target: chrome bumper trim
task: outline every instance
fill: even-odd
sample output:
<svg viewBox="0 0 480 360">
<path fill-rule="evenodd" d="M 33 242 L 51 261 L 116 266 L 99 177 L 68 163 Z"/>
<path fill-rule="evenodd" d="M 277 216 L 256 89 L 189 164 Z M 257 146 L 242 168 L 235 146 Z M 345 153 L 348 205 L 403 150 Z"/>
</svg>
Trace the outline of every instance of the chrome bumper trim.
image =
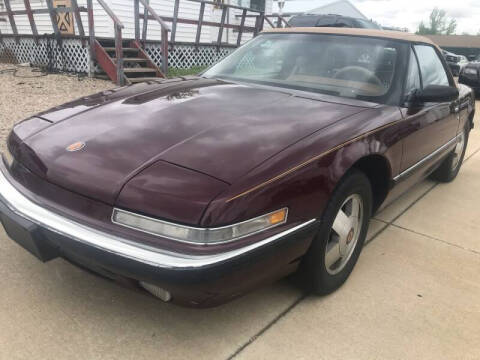
<svg viewBox="0 0 480 360">
<path fill-rule="evenodd" d="M 19 192 L 9 181 L 4 173 L 0 170 L 0 200 L 12 211 L 18 215 L 38 225 L 76 241 L 103 251 L 159 268 L 184 270 L 197 269 L 224 262 L 278 240 L 313 223 L 317 219 L 312 219 L 272 236 L 241 248 L 217 254 L 207 255 L 192 255 L 169 252 L 135 243 L 127 239 L 121 238 L 86 226 L 55 213 L 36 204 Z"/>
</svg>

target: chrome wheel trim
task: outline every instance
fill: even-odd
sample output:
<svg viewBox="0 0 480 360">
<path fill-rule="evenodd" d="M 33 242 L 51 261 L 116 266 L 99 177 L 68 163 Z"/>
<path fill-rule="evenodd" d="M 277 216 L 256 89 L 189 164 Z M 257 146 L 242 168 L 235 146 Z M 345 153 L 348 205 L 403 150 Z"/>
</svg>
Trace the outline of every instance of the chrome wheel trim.
<svg viewBox="0 0 480 360">
<path fill-rule="evenodd" d="M 453 153 L 452 165 L 452 169 L 454 170 L 459 166 L 461 157 L 462 156 L 465 144 L 465 131 L 464 131 L 458 136 L 457 141 L 457 143 Z"/>
<path fill-rule="evenodd" d="M 330 275 L 334 275 L 342 271 L 351 257 L 356 247 L 362 228 L 364 213 L 363 201 L 360 195 L 356 194 L 352 194 L 344 201 L 338 212 L 334 221 L 327 241 L 324 261 L 326 270 Z"/>
</svg>

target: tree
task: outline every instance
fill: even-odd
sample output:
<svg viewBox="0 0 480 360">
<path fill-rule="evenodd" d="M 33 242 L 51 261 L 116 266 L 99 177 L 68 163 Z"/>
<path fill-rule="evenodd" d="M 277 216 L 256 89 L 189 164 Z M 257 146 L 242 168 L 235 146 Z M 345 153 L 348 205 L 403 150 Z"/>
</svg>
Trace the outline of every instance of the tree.
<svg viewBox="0 0 480 360">
<path fill-rule="evenodd" d="M 426 25 L 424 21 L 420 23 L 416 34 L 425 35 L 437 35 L 441 34 L 448 35 L 455 34 L 457 23 L 456 19 L 448 18 L 446 11 L 438 8 L 434 8 L 429 16 L 428 25 Z"/>
</svg>

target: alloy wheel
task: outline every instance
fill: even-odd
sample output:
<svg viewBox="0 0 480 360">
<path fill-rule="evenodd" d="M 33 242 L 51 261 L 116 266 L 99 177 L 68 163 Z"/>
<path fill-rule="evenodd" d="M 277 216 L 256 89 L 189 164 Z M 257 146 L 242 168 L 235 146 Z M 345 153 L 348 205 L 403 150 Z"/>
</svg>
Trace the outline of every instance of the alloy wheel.
<svg viewBox="0 0 480 360">
<path fill-rule="evenodd" d="M 457 143 L 453 153 L 452 165 L 452 169 L 454 170 L 459 166 L 460 160 L 462 156 L 465 144 L 465 131 L 463 131 L 459 136 L 457 139 Z"/>
<path fill-rule="evenodd" d="M 325 258 L 325 266 L 327 271 L 330 275 L 334 275 L 340 272 L 347 264 L 355 248 L 361 233 L 364 213 L 363 207 L 363 201 L 361 196 L 357 194 L 352 194 L 344 201 L 337 214 L 333 223 L 329 238 L 326 245 Z"/>
</svg>

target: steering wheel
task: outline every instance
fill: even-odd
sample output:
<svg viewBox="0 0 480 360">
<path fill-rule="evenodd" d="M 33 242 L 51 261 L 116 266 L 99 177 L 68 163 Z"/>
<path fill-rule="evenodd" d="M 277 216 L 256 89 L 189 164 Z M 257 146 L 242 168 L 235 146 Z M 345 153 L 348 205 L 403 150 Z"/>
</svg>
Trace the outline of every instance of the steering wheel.
<svg viewBox="0 0 480 360">
<path fill-rule="evenodd" d="M 356 81 L 361 82 L 365 82 L 379 86 L 383 87 L 382 81 L 371 71 L 363 67 L 357 66 L 348 66 L 339 70 L 334 76 L 335 79 L 348 80 Z"/>
</svg>

